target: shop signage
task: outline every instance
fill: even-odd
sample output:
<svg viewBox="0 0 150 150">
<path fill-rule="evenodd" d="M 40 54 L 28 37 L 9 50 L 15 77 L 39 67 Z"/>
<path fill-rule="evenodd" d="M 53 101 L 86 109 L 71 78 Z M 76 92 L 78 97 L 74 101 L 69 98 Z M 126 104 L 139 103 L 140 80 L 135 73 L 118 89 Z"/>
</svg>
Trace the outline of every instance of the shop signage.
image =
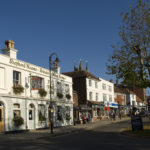
<svg viewBox="0 0 150 150">
<path fill-rule="evenodd" d="M 49 75 L 49 71 L 46 69 L 45 69 L 38 67 L 35 66 L 21 61 L 17 60 L 15 60 L 11 58 L 9 62 L 11 64 L 17 66 L 15 67 L 20 67 L 34 71 L 42 73 L 46 75 Z M 65 80 L 65 77 L 59 74 L 53 72 L 53 74 L 52 75 L 57 78 L 59 78 L 63 80 Z"/>
<path fill-rule="evenodd" d="M 142 120 L 140 116 L 133 116 L 131 117 L 132 131 L 136 131 L 141 130 L 143 129 L 143 125 Z"/>
</svg>

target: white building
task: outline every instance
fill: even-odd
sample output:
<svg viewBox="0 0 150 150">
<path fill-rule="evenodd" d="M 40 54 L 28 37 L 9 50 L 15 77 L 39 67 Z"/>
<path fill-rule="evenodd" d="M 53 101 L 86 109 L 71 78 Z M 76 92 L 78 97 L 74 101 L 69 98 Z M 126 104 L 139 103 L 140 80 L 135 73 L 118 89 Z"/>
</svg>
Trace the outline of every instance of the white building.
<svg viewBox="0 0 150 150">
<path fill-rule="evenodd" d="M 49 70 L 17 59 L 17 52 L 19 51 L 14 48 L 14 42 L 10 40 L 5 41 L 5 47 L 0 55 L 0 132 L 18 130 L 33 129 L 49 127 L 49 111 L 50 111 L 49 107 L 50 97 L 49 93 L 50 89 L 50 79 Z M 59 68 L 57 72 L 52 72 L 52 99 L 54 110 L 53 114 L 53 118 L 54 126 L 58 126 L 73 125 L 73 113 L 72 82 L 72 78 L 59 73 Z M 13 118 L 17 116 L 21 116 L 24 120 L 24 124 L 18 127 L 14 126 Z M 44 89 L 47 93 L 45 97 L 39 94 L 39 89 Z M 17 93 L 17 88 L 19 84 L 24 89 L 22 93 Z"/>
<path fill-rule="evenodd" d="M 101 82 L 100 83 L 100 90 L 101 94 L 100 95 L 100 99 L 104 102 L 104 106 L 107 107 L 114 108 L 118 108 L 118 104 L 114 101 L 114 84 L 112 82 L 105 80 L 101 78 L 99 78 Z"/>
</svg>

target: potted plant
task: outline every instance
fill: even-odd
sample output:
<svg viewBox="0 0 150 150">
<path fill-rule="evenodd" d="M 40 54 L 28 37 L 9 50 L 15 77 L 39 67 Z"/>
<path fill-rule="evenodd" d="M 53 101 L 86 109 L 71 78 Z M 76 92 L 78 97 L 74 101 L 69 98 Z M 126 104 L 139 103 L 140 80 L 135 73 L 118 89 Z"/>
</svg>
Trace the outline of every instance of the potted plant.
<svg viewBox="0 0 150 150">
<path fill-rule="evenodd" d="M 66 120 L 70 120 L 71 119 L 70 114 L 67 113 L 66 116 Z"/>
<path fill-rule="evenodd" d="M 71 95 L 70 94 L 66 94 L 66 98 L 69 99 L 71 99 Z"/>
<path fill-rule="evenodd" d="M 39 93 L 40 97 L 45 97 L 47 95 L 47 91 L 46 93 L 45 89 L 42 89 L 42 88 L 38 90 L 38 95 Z"/>
<path fill-rule="evenodd" d="M 57 95 L 57 97 L 61 99 L 62 97 L 63 99 L 63 94 L 58 92 Z"/>
<path fill-rule="evenodd" d="M 20 125 L 24 124 L 24 120 L 21 116 L 17 116 L 13 118 L 14 125 L 17 127 L 22 126 Z"/>
<path fill-rule="evenodd" d="M 19 85 L 13 85 L 13 93 L 16 94 L 20 94 L 24 92 L 24 87 L 22 85 L 18 84 Z"/>
</svg>

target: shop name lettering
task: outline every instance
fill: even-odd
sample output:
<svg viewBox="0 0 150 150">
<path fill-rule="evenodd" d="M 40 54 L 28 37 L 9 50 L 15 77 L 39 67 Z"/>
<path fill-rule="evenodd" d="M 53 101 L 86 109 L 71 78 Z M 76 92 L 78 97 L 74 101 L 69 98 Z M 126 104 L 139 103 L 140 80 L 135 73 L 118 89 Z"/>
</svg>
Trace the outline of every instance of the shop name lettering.
<svg viewBox="0 0 150 150">
<path fill-rule="evenodd" d="M 38 71 L 38 69 L 37 68 L 32 66 L 28 64 L 17 61 L 15 61 L 12 59 L 10 59 L 10 64 L 12 64 L 18 67 L 18 66 L 21 67 L 32 70 L 33 71 Z M 45 69 L 40 68 L 40 72 L 44 74 L 48 74 L 49 76 L 49 72 L 44 70 Z"/>
<path fill-rule="evenodd" d="M 38 68 L 35 67 L 29 64 L 24 63 L 17 61 L 12 60 L 14 59 L 10 59 L 10 64 L 14 64 L 13 65 L 21 67 L 32 70 L 33 71 L 38 71 Z M 49 75 L 49 71 L 47 71 L 41 68 L 39 68 L 39 72 L 44 74 Z M 57 74 L 53 73 L 53 76 L 58 77 L 64 79 L 66 79 L 60 75 L 55 75 Z"/>
</svg>

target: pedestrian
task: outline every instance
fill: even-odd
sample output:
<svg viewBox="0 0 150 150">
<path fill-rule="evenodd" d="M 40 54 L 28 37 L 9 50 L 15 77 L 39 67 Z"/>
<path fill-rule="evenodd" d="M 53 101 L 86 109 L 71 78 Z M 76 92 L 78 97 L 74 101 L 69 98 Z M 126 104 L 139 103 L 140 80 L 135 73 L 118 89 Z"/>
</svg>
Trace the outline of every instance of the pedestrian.
<svg viewBox="0 0 150 150">
<path fill-rule="evenodd" d="M 83 114 L 82 118 L 83 120 L 83 124 L 86 124 L 86 118 L 84 114 Z"/>
<path fill-rule="evenodd" d="M 118 116 L 120 119 L 121 121 L 121 116 L 122 118 L 121 113 L 120 110 Z"/>
<path fill-rule="evenodd" d="M 78 118 L 74 117 L 74 125 L 76 125 L 77 121 L 77 119 Z"/>
<path fill-rule="evenodd" d="M 113 120 L 115 120 L 115 111 L 113 111 Z"/>
</svg>

